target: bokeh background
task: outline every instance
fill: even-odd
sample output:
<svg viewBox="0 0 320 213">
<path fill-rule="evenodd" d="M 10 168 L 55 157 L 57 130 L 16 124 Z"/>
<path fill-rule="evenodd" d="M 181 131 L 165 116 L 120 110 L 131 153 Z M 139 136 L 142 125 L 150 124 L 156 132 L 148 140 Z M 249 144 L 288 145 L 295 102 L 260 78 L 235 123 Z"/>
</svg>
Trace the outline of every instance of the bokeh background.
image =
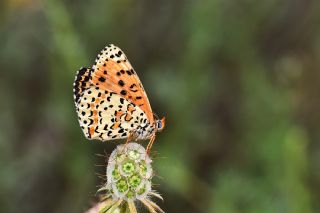
<svg viewBox="0 0 320 213">
<path fill-rule="evenodd" d="M 207 0 L 199 1 L 185 0 L 143 1 L 125 0 L 78 1 L 48 0 L 1 0 L 0 7 L 0 213 L 84 212 L 95 200 L 96 190 L 101 181 L 95 173 L 104 174 L 103 168 L 95 165 L 104 164 L 105 159 L 96 155 L 111 152 L 118 143 L 87 142 L 79 126 L 73 102 L 72 85 L 76 71 L 82 66 L 91 66 L 96 56 L 105 45 L 113 43 L 122 48 L 138 73 L 149 96 L 153 109 L 158 115 L 167 117 L 167 127 L 158 137 L 153 148 L 154 164 L 156 172 L 155 187 L 165 197 L 165 203 L 158 203 L 166 212 L 213 213 L 301 213 L 320 212 L 320 97 L 320 6 L 318 0 Z"/>
</svg>

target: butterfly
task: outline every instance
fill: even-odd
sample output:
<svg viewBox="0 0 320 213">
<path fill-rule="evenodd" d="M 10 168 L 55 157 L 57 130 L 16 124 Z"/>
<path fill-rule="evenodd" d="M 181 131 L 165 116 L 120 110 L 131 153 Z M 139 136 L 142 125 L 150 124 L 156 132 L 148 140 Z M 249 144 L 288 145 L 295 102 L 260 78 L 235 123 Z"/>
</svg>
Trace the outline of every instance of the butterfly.
<svg viewBox="0 0 320 213">
<path fill-rule="evenodd" d="M 151 108 L 148 98 L 141 82 L 137 74 L 121 49 L 111 43 L 103 49 L 96 59 L 92 68 L 82 68 L 77 72 L 73 86 L 74 100 L 80 126 L 86 138 L 104 141 L 127 138 L 127 142 L 134 140 L 150 140 L 146 151 L 149 152 L 153 144 L 157 132 L 162 131 L 165 125 L 165 118 L 159 119 L 154 114 Z"/>
</svg>

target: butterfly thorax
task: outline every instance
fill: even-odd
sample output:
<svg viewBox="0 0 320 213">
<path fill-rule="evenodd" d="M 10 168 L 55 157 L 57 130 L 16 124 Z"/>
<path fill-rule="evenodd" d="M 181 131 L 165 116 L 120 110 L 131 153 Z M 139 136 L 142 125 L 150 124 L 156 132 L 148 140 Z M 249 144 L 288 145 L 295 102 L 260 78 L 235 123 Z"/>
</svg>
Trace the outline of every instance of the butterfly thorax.
<svg viewBox="0 0 320 213">
<path fill-rule="evenodd" d="M 147 124 L 142 124 L 137 127 L 133 132 L 133 136 L 138 140 L 141 140 L 150 139 L 152 135 L 156 132 L 155 124 L 145 123 Z"/>
<path fill-rule="evenodd" d="M 155 122 L 151 124 L 148 122 L 149 123 L 144 123 L 138 126 L 138 128 L 133 132 L 136 139 L 144 140 L 145 139 L 149 139 L 157 132 L 158 132 L 162 131 L 165 125 L 165 118 L 163 118 L 161 119 L 155 120 Z"/>
</svg>

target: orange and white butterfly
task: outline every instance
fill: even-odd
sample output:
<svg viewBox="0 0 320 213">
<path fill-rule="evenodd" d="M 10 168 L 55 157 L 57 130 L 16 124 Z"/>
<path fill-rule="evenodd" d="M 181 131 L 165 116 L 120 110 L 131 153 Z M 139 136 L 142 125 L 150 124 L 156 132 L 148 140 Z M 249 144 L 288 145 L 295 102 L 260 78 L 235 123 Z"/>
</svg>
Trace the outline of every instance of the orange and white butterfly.
<svg viewBox="0 0 320 213">
<path fill-rule="evenodd" d="M 95 65 L 91 68 L 81 68 L 76 75 L 73 87 L 75 104 L 80 125 L 87 139 L 96 139 L 104 141 L 127 138 L 127 142 L 134 140 L 141 140 L 150 139 L 147 149 L 148 153 L 155 139 L 156 132 L 163 130 L 165 123 L 164 117 L 160 120 L 155 117 L 153 113 L 148 99 L 144 89 L 136 73 L 125 55 L 120 48 L 110 44 L 101 51 L 96 60 Z"/>
</svg>

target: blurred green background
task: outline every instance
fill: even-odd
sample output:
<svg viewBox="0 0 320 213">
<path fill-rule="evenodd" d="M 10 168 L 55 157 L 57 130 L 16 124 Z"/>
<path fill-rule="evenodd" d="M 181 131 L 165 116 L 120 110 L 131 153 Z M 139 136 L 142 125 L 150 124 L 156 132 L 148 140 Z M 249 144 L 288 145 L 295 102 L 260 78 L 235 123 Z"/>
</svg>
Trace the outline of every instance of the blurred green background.
<svg viewBox="0 0 320 213">
<path fill-rule="evenodd" d="M 96 56 L 105 45 L 112 43 L 122 48 L 138 73 L 148 94 L 153 109 L 158 115 L 168 117 L 165 131 L 159 134 L 153 149 L 154 163 L 156 172 L 155 187 L 165 198 L 165 203 L 157 202 L 166 212 L 217 213 L 301 213 L 320 212 L 320 98 L 320 5 L 318 0 L 236 0 L 205 0 L 201 1 L 183 0 L 148 1 L 120 0 L 102 1 L 50 0 L 1 0 L 0 5 L 0 167 L 0 212 L 8 213 L 15 212 L 31 213 L 54 212 L 84 212 L 94 201 L 97 187 L 101 182 L 95 173 L 104 173 L 104 168 L 95 165 L 104 164 L 104 159 L 95 154 L 110 153 L 118 143 L 88 142 L 79 127 L 73 102 L 72 85 L 76 71 L 82 66 L 91 66 Z"/>
</svg>

